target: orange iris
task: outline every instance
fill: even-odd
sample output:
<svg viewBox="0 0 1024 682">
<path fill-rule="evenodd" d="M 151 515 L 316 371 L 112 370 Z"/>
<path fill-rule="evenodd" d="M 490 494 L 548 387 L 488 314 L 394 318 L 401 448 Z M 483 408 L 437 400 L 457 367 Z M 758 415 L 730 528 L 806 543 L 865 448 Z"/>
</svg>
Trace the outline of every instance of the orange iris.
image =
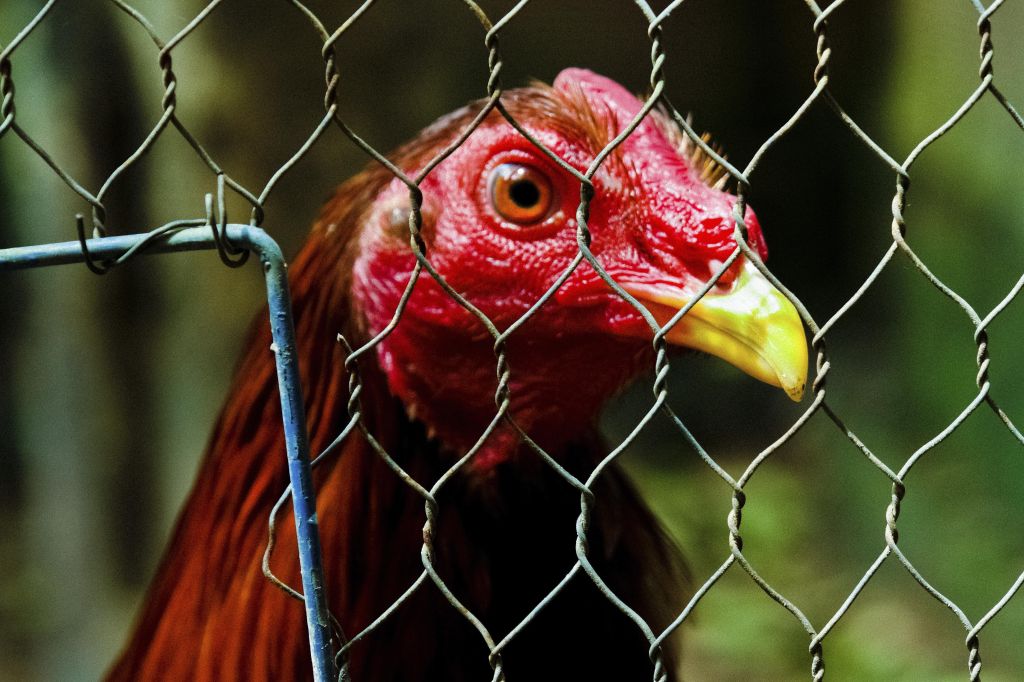
<svg viewBox="0 0 1024 682">
<path fill-rule="evenodd" d="M 546 176 L 531 166 L 514 163 L 507 163 L 496 167 L 492 173 L 490 185 L 491 197 L 494 208 L 502 217 L 512 222 L 523 225 L 535 223 L 546 217 L 550 211 L 552 200 L 552 190 L 550 182 Z"/>
</svg>

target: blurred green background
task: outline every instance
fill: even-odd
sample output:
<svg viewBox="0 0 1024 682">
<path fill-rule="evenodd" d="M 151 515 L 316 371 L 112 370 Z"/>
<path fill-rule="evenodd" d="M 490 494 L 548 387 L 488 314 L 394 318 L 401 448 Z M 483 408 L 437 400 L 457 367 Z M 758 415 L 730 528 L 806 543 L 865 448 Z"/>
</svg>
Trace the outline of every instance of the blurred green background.
<svg viewBox="0 0 1024 682">
<path fill-rule="evenodd" d="M 246 326 L 263 299 L 259 268 L 225 269 L 213 253 L 137 259 L 101 279 L 76 266 L 0 274 L 0 680 L 90 680 L 98 677 L 122 641 L 190 481 L 227 385 Z M 829 404 L 893 470 L 954 418 L 976 393 L 973 330 L 963 313 L 899 257 L 830 334 Z M 322 115 L 322 63 L 318 38 L 290 3 L 225 2 L 172 53 L 178 80 L 178 116 L 231 175 L 256 192 L 306 138 Z M 857 288 L 889 246 L 894 174 L 819 103 L 758 166 L 750 199 L 769 238 L 772 269 L 823 324 Z M 62 166 L 94 192 L 159 119 L 162 86 L 156 51 L 142 29 L 110 2 L 61 3 L 12 57 L 18 121 Z M 881 550 L 889 483 L 822 414 L 761 467 L 748 486 L 743 528 L 746 556 L 820 628 Z M 1024 464 L 1021 446 L 984 407 L 910 472 L 900 525 L 900 545 L 929 580 L 978 620 L 1024 569 Z M 689 0 L 665 26 L 669 96 L 741 166 L 808 95 L 816 57 L 811 15 L 801 1 Z M 955 111 L 978 83 L 977 12 L 968 0 L 849 2 L 830 19 L 832 92 L 862 126 L 898 160 Z M 906 217 L 909 241 L 931 268 L 984 314 L 1002 298 L 1024 270 L 1023 134 L 990 97 L 914 165 Z M 482 29 L 462 3 L 380 1 L 338 45 L 341 113 L 372 145 L 389 150 L 442 114 L 484 94 L 487 72 Z M 834 680 L 962 680 L 966 673 L 965 633 L 957 620 L 890 559 L 824 643 L 828 676 Z M 646 90 L 650 47 L 640 13 L 629 0 L 534 1 L 502 34 L 505 85 L 552 79 L 565 66 L 589 66 L 639 92 Z M 810 669 L 806 633 L 735 566 L 703 600 L 686 630 L 687 671 L 694 680 L 805 680 Z M 729 489 L 682 442 L 670 424 L 657 419 L 622 458 L 687 555 L 699 583 L 726 559 Z M 805 409 L 719 362 L 684 357 L 673 364 L 672 404 L 710 453 L 736 476 Z M 167 130 L 150 154 L 110 189 L 107 222 L 114 233 L 142 232 L 171 219 L 200 216 L 215 179 L 174 130 Z M 74 214 L 89 208 L 11 131 L 0 140 L 0 247 L 74 239 Z M 264 227 L 293 254 L 327 193 L 366 162 L 361 153 L 333 128 L 270 196 Z M 1023 303 L 1017 301 L 990 328 L 993 392 L 1010 416 L 1024 423 Z M 985 679 L 1024 678 L 1024 598 L 1018 597 L 982 632 Z M 1024 104 L 1024 7 L 1009 2 L 993 17 L 996 81 L 1012 102 Z M 195 0 L 133 2 L 168 39 L 203 7 Z M 651 402 L 646 382 L 615 401 L 604 420 L 610 440 L 621 438 Z M 43 5 L 42 0 L 5 0 L 0 5 L 0 44 L 6 45 Z M 340 24 L 358 5 L 349 0 L 308 2 L 330 27 Z M 231 219 L 245 222 L 246 205 L 232 201 Z M 481 3 L 496 18 L 511 1 Z"/>
</svg>

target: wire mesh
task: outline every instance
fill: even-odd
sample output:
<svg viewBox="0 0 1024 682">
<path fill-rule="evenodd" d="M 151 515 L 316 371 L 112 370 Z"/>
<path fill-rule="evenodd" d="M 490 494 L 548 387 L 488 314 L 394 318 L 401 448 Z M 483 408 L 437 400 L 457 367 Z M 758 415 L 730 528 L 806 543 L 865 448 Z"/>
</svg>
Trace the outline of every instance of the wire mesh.
<svg viewBox="0 0 1024 682">
<path fill-rule="evenodd" d="M 489 59 L 484 106 L 463 131 L 415 175 L 410 176 L 360 136 L 340 115 L 337 46 L 376 1 L 368 0 L 332 31 L 309 5 L 291 0 L 290 5 L 307 20 L 320 43 L 324 67 L 323 116 L 305 140 L 256 192 L 228 175 L 178 116 L 173 53 L 224 1 L 213 0 L 168 40 L 161 37 L 144 14 L 123 0 L 112 0 L 152 41 L 162 77 L 161 115 L 138 147 L 93 192 L 75 178 L 31 134 L 31 123 L 17 119 L 14 69 L 19 46 L 50 14 L 57 0 L 49 0 L 0 52 L 0 137 L 16 136 L 90 206 L 92 240 L 87 240 L 86 218 L 75 217 L 81 260 L 98 275 L 190 228 L 209 228 L 209 241 L 229 267 L 243 264 L 248 252 L 230 241 L 225 196 L 232 191 L 250 205 L 250 226 L 259 227 L 265 218 L 264 206 L 279 180 L 308 153 L 332 125 L 409 189 L 409 243 L 417 262 L 389 326 L 357 349 L 341 336 L 349 379 L 348 425 L 311 463 L 314 468 L 330 458 L 342 443 L 360 433 L 388 466 L 423 502 L 422 572 L 396 601 L 360 632 L 342 633 L 336 618 L 331 618 L 335 649 L 320 635 L 313 649 L 316 677 L 348 679 L 348 652 L 390 619 L 417 590 L 435 589 L 475 628 L 488 650 L 494 680 L 505 680 L 503 651 L 571 581 L 585 576 L 647 638 L 653 680 L 669 679 L 660 649 L 729 570 L 740 570 L 806 630 L 811 678 L 819 681 L 825 677 L 825 642 L 884 564 L 896 561 L 929 596 L 946 607 L 963 626 L 969 680 L 981 679 L 980 634 L 1024 584 L 1022 572 L 990 609 L 975 619 L 928 580 L 899 545 L 898 521 L 910 470 L 980 408 L 991 410 L 1015 439 L 1024 445 L 1024 436 L 992 394 L 987 328 L 1016 299 L 1024 285 L 1023 276 L 990 312 L 977 312 L 965 298 L 938 277 L 908 243 L 905 215 L 913 166 L 923 152 L 956 126 L 984 97 L 993 98 L 1019 128 L 1024 129 L 1024 120 L 995 83 L 992 19 L 1005 0 L 987 5 L 975 0 L 979 46 L 978 84 L 949 118 L 917 143 L 902 162 L 878 143 L 845 110 L 830 87 L 829 20 L 849 2 L 837 0 L 824 8 L 806 0 L 816 59 L 810 92 L 788 119 L 763 142 L 745 165 L 730 163 L 700 135 L 667 97 L 663 24 L 684 2 L 676 0 L 657 13 L 643 0 L 633 3 L 646 22 L 650 53 L 649 93 L 635 117 L 581 171 L 547 147 L 504 107 L 500 34 L 530 2 L 521 0 L 495 21 L 474 0 L 463 0 L 482 27 Z M 491 113 L 497 112 L 540 152 L 580 183 L 575 259 L 523 316 L 503 331 L 435 269 L 421 231 L 423 226 L 421 182 L 472 135 Z M 809 332 L 816 357 L 810 404 L 779 438 L 757 454 L 737 477 L 729 473 L 697 440 L 669 403 L 667 334 L 742 256 L 748 260 L 794 304 Z M 745 210 L 759 164 L 817 103 L 825 103 L 849 131 L 895 175 L 890 244 L 879 262 L 853 295 L 821 325 L 769 269 L 746 241 Z M 508 339 L 549 302 L 575 269 L 589 266 L 650 325 L 655 353 L 652 403 L 627 437 L 610 450 L 585 479 L 573 475 L 516 423 L 510 411 L 511 372 L 506 353 Z M 735 191 L 735 249 L 688 305 L 663 325 L 607 272 L 590 248 L 589 207 L 595 196 L 594 178 L 608 158 L 658 105 L 665 108 L 691 141 L 726 171 Z M 827 399 L 827 378 L 831 369 L 826 336 L 900 257 L 961 310 L 972 326 L 977 353 L 976 393 L 956 418 L 908 456 L 899 469 L 888 467 L 844 421 Z M 455 595 L 437 570 L 435 545 L 440 492 L 477 454 L 500 425 L 512 426 L 532 452 L 581 495 L 575 542 L 576 563 L 522 621 L 506 633 L 495 633 Z M 878 554 L 840 605 L 822 625 L 815 626 L 793 599 L 771 585 L 744 554 L 742 513 L 747 503 L 746 487 L 769 459 L 818 413 L 824 414 L 892 486 Z M 593 485 L 658 414 L 668 416 L 682 440 L 731 491 L 731 509 L 726 520 L 728 541 L 721 564 L 707 577 L 667 628 L 658 632 L 609 587 L 591 561 L 588 532 L 597 500 Z M 363 420 L 360 365 L 398 325 L 415 284 L 426 275 L 484 326 L 493 339 L 497 386 L 493 419 L 468 450 L 429 486 L 418 482 L 383 448 Z M 113 257 L 92 254 L 91 247 L 107 237 L 105 198 L 117 181 L 172 129 L 185 140 L 213 176 L 217 191 L 206 196 L 205 216 L 172 221 L 147 233 Z M 270 569 L 277 525 L 293 494 L 289 487 L 272 510 L 263 568 L 266 577 L 301 602 L 312 584 L 309 565 L 303 564 L 303 592 L 279 580 Z M 8 250 L 1 265 L 23 267 L 44 254 L 42 250 Z M 316 525 L 303 531 L 315 540 Z M 310 612 L 325 612 L 319 603 Z"/>
</svg>

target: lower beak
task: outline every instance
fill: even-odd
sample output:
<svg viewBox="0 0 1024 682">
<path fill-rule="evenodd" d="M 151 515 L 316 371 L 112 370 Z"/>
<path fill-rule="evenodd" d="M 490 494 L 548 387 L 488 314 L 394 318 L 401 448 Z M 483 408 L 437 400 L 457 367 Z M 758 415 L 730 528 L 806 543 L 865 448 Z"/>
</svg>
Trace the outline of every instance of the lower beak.
<svg viewBox="0 0 1024 682">
<path fill-rule="evenodd" d="M 808 355 L 803 325 L 795 307 L 748 261 L 744 261 L 743 268 L 734 283 L 732 291 L 725 293 L 708 292 L 669 330 L 665 337 L 670 343 L 699 350 L 717 356 L 756 378 L 783 389 L 792 400 L 799 401 L 802 397 L 807 377 Z M 623 288 L 646 306 L 660 325 L 664 325 L 692 299 L 691 295 L 669 286 L 622 283 Z"/>
</svg>

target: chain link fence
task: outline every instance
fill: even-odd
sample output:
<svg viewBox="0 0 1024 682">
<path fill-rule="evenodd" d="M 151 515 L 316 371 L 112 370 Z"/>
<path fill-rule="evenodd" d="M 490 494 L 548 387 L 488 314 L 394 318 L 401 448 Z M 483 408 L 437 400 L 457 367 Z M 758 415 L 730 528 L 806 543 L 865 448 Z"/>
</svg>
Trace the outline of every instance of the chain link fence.
<svg viewBox="0 0 1024 682">
<path fill-rule="evenodd" d="M 1010 606 L 1024 579 L 1021 572 L 988 608 L 970 615 L 916 564 L 899 533 L 901 506 L 913 486 L 910 472 L 927 466 L 928 456 L 977 412 L 991 412 L 1015 441 L 1024 445 L 1024 436 L 996 399 L 990 376 L 989 327 L 1012 305 L 1024 285 L 1023 275 L 994 307 L 979 310 L 940 277 L 907 238 L 914 233 L 914 222 L 905 216 L 914 169 L 920 157 L 983 102 L 995 102 L 1014 126 L 1024 129 L 1024 120 L 998 86 L 991 29 L 1004 0 L 985 5 L 975 0 L 979 82 L 944 122 L 919 140 L 903 159 L 850 115 L 831 81 L 830 23 L 841 22 L 850 2 L 838 0 L 824 7 L 807 0 L 804 19 L 812 37 L 805 48 L 816 57 L 806 98 L 744 163 L 723 156 L 693 127 L 685 102 L 670 100 L 667 91 L 672 54 L 664 47 L 669 15 L 687 21 L 682 0 L 656 8 L 642 0 L 620 8 L 643 17 L 650 54 L 649 90 L 639 114 L 581 172 L 547 148 L 505 109 L 502 98 L 505 87 L 502 35 L 532 3 L 525 0 L 488 11 L 471 0 L 463 8 L 479 23 L 487 57 L 486 78 L 479 84 L 486 101 L 470 125 L 417 175 L 409 176 L 351 126 L 342 114 L 338 50 L 376 2 L 367 0 L 338 25 L 328 25 L 314 3 L 286 2 L 313 31 L 323 59 L 323 115 L 292 154 L 260 185 L 244 185 L 219 164 L 178 108 L 179 83 L 174 57 L 224 1 L 213 0 L 170 36 L 163 34 L 132 3 L 110 0 L 148 38 L 161 78 L 160 116 L 136 147 L 97 186 L 78 180 L 65 164 L 64 150 L 50 148 L 34 136 L 35 122 L 18 116 L 18 95 L 33 84 L 19 72 L 19 47 L 53 14 L 58 1 L 48 0 L 12 38 L 5 26 L 0 53 L 0 145 L 23 145 L 88 206 L 89 216 L 77 215 L 75 242 L 14 248 L 0 252 L 0 268 L 11 269 L 80 262 L 99 275 L 142 254 L 213 248 L 230 268 L 244 264 L 250 249 L 258 252 L 267 268 L 272 318 L 285 320 L 275 332 L 286 424 L 301 424 L 303 413 L 292 349 L 283 261 L 261 229 L 277 184 L 335 129 L 409 188 L 410 243 L 417 260 L 407 292 L 420 277 L 430 277 L 487 329 L 494 341 L 497 388 L 494 419 L 475 444 L 438 481 L 418 482 L 375 439 L 361 418 L 359 364 L 402 319 L 405 296 L 391 326 L 367 344 L 353 349 L 346 338 L 350 422 L 331 446 L 311 460 L 313 468 L 329 460 L 337 445 L 361 432 L 397 476 L 423 499 L 424 513 L 423 571 L 402 596 L 363 631 L 343 633 L 331 623 L 324 598 L 316 524 L 309 524 L 314 497 L 303 428 L 288 432 L 288 459 L 293 489 L 285 490 L 272 512 L 263 572 L 306 606 L 316 679 L 344 678 L 348 652 L 396 614 L 402 603 L 419 590 L 436 590 L 475 627 L 488 650 L 494 680 L 504 679 L 502 652 L 571 580 L 590 580 L 648 641 L 653 680 L 667 679 L 660 645 L 700 611 L 701 601 L 716 590 L 725 576 L 741 572 L 806 632 L 806 662 L 813 680 L 824 679 L 831 636 L 884 566 L 898 565 L 928 597 L 941 604 L 962 627 L 961 645 L 968 679 L 981 679 L 981 638 L 992 619 Z M 665 108 L 689 139 L 725 170 L 735 197 L 735 250 L 707 282 L 693 303 L 710 290 L 737 259 L 745 256 L 795 305 L 810 335 L 815 375 L 805 408 L 783 433 L 738 469 L 720 461 L 691 431 L 692 423 L 673 408 L 665 334 L 693 305 L 686 307 L 663 327 L 606 272 L 591 250 L 587 220 L 596 175 L 604 162 L 657 105 Z M 552 296 L 576 268 L 591 267 L 651 324 L 657 360 L 645 411 L 586 478 L 575 477 L 519 429 L 524 442 L 581 497 L 575 548 L 577 562 L 557 585 L 510 632 L 494 632 L 458 599 L 435 568 L 435 519 L 444 512 L 437 496 L 501 423 L 512 424 L 506 342 Z M 435 271 L 419 231 L 422 225 L 420 183 L 495 111 L 581 185 L 578 214 L 578 256 L 525 317 L 502 331 Z M 814 110 L 827 108 L 877 162 L 876 168 L 895 180 L 888 245 L 863 282 L 833 313 L 815 317 L 746 243 L 745 207 L 758 185 L 763 160 L 786 144 L 786 136 Z M 833 363 L 827 345 L 850 312 L 884 276 L 902 263 L 960 309 L 976 347 L 976 391 L 957 415 L 922 445 L 894 460 L 877 453 L 886 446 L 861 437 L 842 409 L 830 402 Z M 698 587 L 667 629 L 656 631 L 607 585 L 590 561 L 587 532 L 594 507 L 601 502 L 591 490 L 608 466 L 620 458 L 658 417 L 674 424 L 676 444 L 685 444 L 722 483 L 731 507 L 724 524 L 720 564 L 697 580 Z M 801 607 L 801 593 L 782 588 L 760 571 L 744 542 L 751 485 L 814 417 L 829 421 L 877 473 L 875 485 L 891 491 L 886 504 L 878 509 L 877 554 L 862 566 L 859 579 L 824 616 L 812 618 Z M 207 169 L 215 190 L 205 195 L 204 211 L 194 218 L 176 219 L 138 236 L 109 236 L 108 196 L 166 135 L 183 139 Z M 303 580 L 301 588 L 281 583 L 269 569 L 275 531 L 294 496 Z M 227 204 L 240 198 L 247 205 L 248 225 L 229 223 Z M 714 131 L 714 120 L 699 125 Z"/>
</svg>

